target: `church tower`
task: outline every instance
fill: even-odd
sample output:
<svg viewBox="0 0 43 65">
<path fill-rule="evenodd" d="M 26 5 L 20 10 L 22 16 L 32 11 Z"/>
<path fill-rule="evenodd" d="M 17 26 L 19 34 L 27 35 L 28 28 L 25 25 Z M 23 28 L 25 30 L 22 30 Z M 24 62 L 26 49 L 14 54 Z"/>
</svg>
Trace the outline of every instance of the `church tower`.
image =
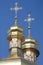
<svg viewBox="0 0 43 65">
<path fill-rule="evenodd" d="M 34 21 L 34 18 L 31 18 L 31 14 L 29 12 L 28 17 L 28 18 L 24 20 L 28 22 L 28 35 L 27 40 L 26 38 L 22 45 L 23 52 L 25 60 L 33 62 L 36 62 L 36 60 L 39 55 L 38 46 L 38 42 L 36 40 L 31 37 L 30 32 L 31 27 L 30 26 L 31 21 Z"/>
<path fill-rule="evenodd" d="M 15 11 L 15 18 L 14 16 L 15 20 L 15 25 L 14 25 L 10 28 L 8 32 L 9 36 L 8 37 L 9 45 L 10 57 L 13 58 L 18 58 L 23 57 L 21 46 L 22 46 L 22 42 L 24 41 L 23 30 L 19 25 L 18 27 L 18 23 L 16 22 L 18 22 L 18 18 L 17 13 L 19 10 L 22 10 L 22 7 L 18 7 L 17 4 L 19 3 L 15 3 L 15 8 L 12 8 L 10 9 Z"/>
</svg>

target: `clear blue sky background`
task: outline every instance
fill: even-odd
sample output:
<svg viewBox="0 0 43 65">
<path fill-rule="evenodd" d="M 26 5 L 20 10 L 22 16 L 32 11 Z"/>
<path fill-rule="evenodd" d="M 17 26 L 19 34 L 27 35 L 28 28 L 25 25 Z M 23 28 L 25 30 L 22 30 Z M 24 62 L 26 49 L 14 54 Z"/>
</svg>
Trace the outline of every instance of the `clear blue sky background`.
<svg viewBox="0 0 43 65">
<path fill-rule="evenodd" d="M 19 11 L 18 16 L 18 25 L 22 27 L 24 30 L 24 37 L 27 38 L 28 34 L 27 33 L 28 29 L 27 31 L 27 22 L 24 22 L 24 19 L 28 17 L 27 16 L 28 12 L 31 12 L 31 16 L 35 18 L 35 21 L 33 22 L 31 22 L 31 28 L 32 26 L 31 33 L 32 37 L 38 41 L 39 47 L 40 55 L 37 59 L 37 61 L 38 65 L 39 65 L 43 64 L 43 0 L 0 0 L 0 58 L 4 58 L 8 57 L 9 53 L 8 48 L 9 48 L 9 44 L 7 40 L 8 34 L 7 32 L 12 25 L 14 25 L 14 13 L 15 15 L 14 11 L 10 11 L 10 8 L 13 7 L 14 7 L 14 3 L 16 2 L 20 3 L 18 5 L 23 7 L 23 10 L 21 11 Z"/>
</svg>

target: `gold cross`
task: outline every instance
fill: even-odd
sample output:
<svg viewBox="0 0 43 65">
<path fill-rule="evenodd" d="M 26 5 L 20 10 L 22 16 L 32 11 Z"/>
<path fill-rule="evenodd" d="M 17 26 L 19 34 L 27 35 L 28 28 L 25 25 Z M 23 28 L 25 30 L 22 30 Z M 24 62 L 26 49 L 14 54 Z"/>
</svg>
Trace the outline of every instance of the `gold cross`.
<svg viewBox="0 0 43 65">
<path fill-rule="evenodd" d="M 19 10 L 22 10 L 22 7 L 19 7 L 17 6 L 18 4 L 16 1 L 15 6 L 16 7 L 10 9 L 15 11 L 15 17 L 17 17 L 17 14 Z"/>
<path fill-rule="evenodd" d="M 31 18 L 31 14 L 29 12 L 28 17 L 28 18 L 24 20 L 28 22 L 28 37 L 30 37 L 30 28 L 31 30 L 30 23 L 32 21 L 34 21 L 34 18 Z"/>
</svg>

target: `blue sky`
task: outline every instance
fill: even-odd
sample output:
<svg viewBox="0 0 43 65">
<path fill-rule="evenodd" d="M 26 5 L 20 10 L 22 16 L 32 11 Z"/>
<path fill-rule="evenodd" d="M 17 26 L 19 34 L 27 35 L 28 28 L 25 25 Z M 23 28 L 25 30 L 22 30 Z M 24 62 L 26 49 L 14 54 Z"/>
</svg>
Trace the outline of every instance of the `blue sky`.
<svg viewBox="0 0 43 65">
<path fill-rule="evenodd" d="M 35 18 L 35 21 L 33 22 L 31 22 L 31 36 L 38 41 L 39 47 L 40 55 L 37 59 L 37 64 L 40 65 L 41 65 L 42 62 L 43 64 L 43 0 L 0 0 L 0 58 L 4 58 L 8 57 L 9 53 L 8 48 L 9 48 L 9 44 L 7 40 L 8 34 L 7 32 L 12 25 L 14 25 L 14 15 L 15 15 L 14 11 L 10 11 L 10 8 L 13 7 L 14 7 L 14 3 L 17 2 L 18 2 L 18 5 L 23 7 L 23 10 L 18 12 L 18 25 L 22 27 L 24 30 L 24 36 L 26 39 L 28 35 L 27 22 L 24 22 L 24 19 L 28 17 L 27 16 L 28 12 L 31 12 L 31 16 Z"/>
</svg>

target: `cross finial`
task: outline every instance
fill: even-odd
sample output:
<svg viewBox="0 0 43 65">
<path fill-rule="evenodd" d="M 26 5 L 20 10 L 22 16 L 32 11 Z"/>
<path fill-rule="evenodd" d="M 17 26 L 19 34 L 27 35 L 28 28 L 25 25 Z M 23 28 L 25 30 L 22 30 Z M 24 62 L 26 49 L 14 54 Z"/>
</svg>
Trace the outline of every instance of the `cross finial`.
<svg viewBox="0 0 43 65">
<path fill-rule="evenodd" d="M 34 21 L 34 18 L 31 18 L 31 14 L 29 12 L 28 17 L 28 18 L 24 20 L 28 22 L 28 36 L 30 39 L 30 28 L 31 30 L 30 23 L 32 21 Z"/>
<path fill-rule="evenodd" d="M 17 18 L 18 18 L 17 14 L 19 10 L 22 10 L 22 7 L 19 7 L 17 6 L 18 4 L 16 1 L 15 6 L 14 8 L 10 8 L 10 9 L 15 11 L 15 21 L 17 24 Z"/>
</svg>

